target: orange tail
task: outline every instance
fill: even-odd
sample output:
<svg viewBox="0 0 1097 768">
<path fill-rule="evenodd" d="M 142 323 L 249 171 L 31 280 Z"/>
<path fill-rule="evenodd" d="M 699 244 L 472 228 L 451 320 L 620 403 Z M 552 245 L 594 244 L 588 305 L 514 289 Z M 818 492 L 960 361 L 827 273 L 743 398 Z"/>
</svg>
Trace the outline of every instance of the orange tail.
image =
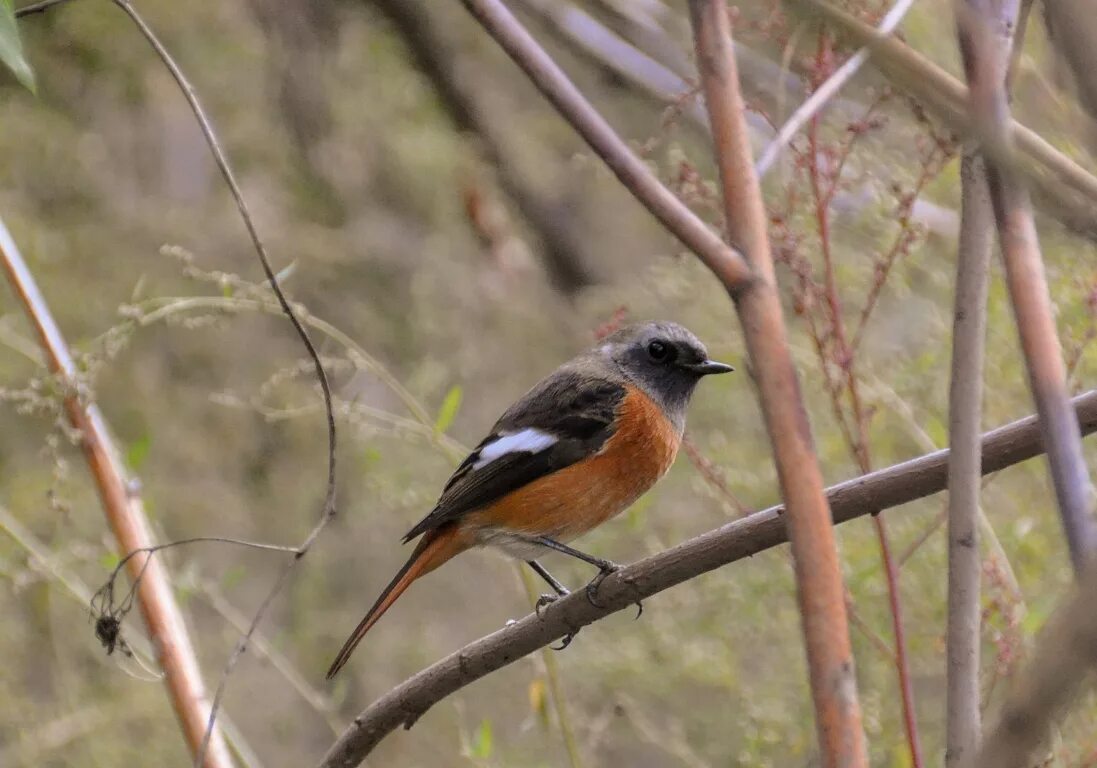
<svg viewBox="0 0 1097 768">
<path fill-rule="evenodd" d="M 408 560 L 384 590 L 343 646 L 327 673 L 326 678 L 331 680 L 345 664 L 358 644 L 369 630 L 414 581 L 432 571 L 469 546 L 458 533 L 458 529 L 453 525 L 430 531 L 424 535 Z"/>
</svg>

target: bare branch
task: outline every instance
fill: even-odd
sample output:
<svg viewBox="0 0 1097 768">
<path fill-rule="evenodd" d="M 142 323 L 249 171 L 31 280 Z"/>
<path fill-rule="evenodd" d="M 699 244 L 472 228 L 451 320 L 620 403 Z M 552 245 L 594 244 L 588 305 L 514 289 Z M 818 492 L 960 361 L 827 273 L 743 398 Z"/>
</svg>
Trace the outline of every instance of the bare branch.
<svg viewBox="0 0 1097 768">
<path fill-rule="evenodd" d="M 620 37 L 594 17 L 578 6 L 553 0 L 522 0 L 522 4 L 541 16 L 578 49 L 646 94 L 664 103 L 673 103 L 693 89 L 685 78 Z M 693 100 L 683 109 L 691 122 L 705 132 L 709 132 L 709 126 L 703 107 Z"/>
<path fill-rule="evenodd" d="M 1093 119 L 1097 119 L 1097 78 L 1093 77 L 1097 69 L 1097 16 L 1091 3 L 1080 0 L 1047 0 L 1043 3 L 1048 34 L 1053 43 L 1052 49 L 1065 60 L 1072 71 L 1080 103 Z"/>
<path fill-rule="evenodd" d="M 971 111 L 986 157 L 988 186 L 996 220 L 1009 289 L 1034 398 L 1040 417 L 1059 509 L 1075 571 L 1080 572 L 1097 545 L 1097 525 L 1093 518 L 1094 491 L 1085 462 L 1076 419 L 1070 406 L 1065 367 L 1028 193 L 1009 159 L 1012 153 L 1009 106 L 1005 83 L 1009 65 L 1012 30 L 1016 23 L 1019 0 L 994 0 L 1002 4 L 992 13 L 986 0 L 966 0 L 957 6 L 957 24 L 965 70 L 970 84 Z"/>
<path fill-rule="evenodd" d="M 751 155 L 726 3 L 722 0 L 691 0 L 690 9 L 701 79 L 711 122 L 729 238 L 746 256 L 757 277 L 749 288 L 734 294 L 773 451 L 782 497 L 785 501 L 822 764 L 830 767 L 867 765 L 867 754 L 855 679 L 843 585 L 832 524 L 806 412 L 792 361 L 778 293 L 767 231 L 768 222 Z"/>
<path fill-rule="evenodd" d="M 579 233 L 563 201 L 552 199 L 519 170 L 521 166 L 503 127 L 509 122 L 500 115 L 493 115 L 482 93 L 485 89 L 481 77 L 468 71 L 445 33 L 444 26 L 433 19 L 429 4 L 410 3 L 405 0 L 373 0 L 373 4 L 389 19 L 407 47 L 414 63 L 431 83 L 456 129 L 476 135 L 483 158 L 494 168 L 500 186 L 541 242 L 544 259 L 554 283 L 564 292 L 570 294 L 596 282 L 597 278 L 590 266 L 589 244 Z"/>
<path fill-rule="evenodd" d="M 81 445 L 97 487 L 106 516 L 122 554 L 152 546 L 152 538 L 141 501 L 120 459 L 106 423 L 96 405 L 88 401 L 81 389 L 76 367 L 64 338 L 6 226 L 0 220 L 0 254 L 7 276 L 36 330 L 52 371 L 62 379 L 66 387 L 65 406 L 72 425 L 81 433 Z M 205 755 L 205 761 L 197 763 L 207 768 L 231 768 L 232 762 L 220 733 L 215 733 L 205 750 L 207 722 L 213 711 L 207 700 L 200 669 L 180 610 L 176 602 L 165 569 L 148 554 L 143 553 L 128 560 L 130 578 L 138 583 L 137 598 L 149 635 L 153 638 L 173 706 L 180 720 L 184 736 L 193 755 Z"/>
<path fill-rule="evenodd" d="M 658 180 L 644 162 L 635 155 L 500 0 L 462 0 L 463 4 L 561 114 L 603 160 L 627 189 L 672 233 L 689 248 L 728 286 L 744 287 L 751 281 L 751 272 L 743 257 L 725 244 L 714 231 Z"/>
<path fill-rule="evenodd" d="M 1097 663 L 1097 612 L 1093 609 L 1097 595 L 1097 569 L 1089 568 L 1072 596 L 1063 603 L 1048 622 L 1030 662 L 1016 677 L 995 725 L 988 734 L 973 765 L 977 768 L 1028 768 L 1043 761 L 1034 761 L 1033 753 L 1047 742 L 1051 726 L 1065 711 L 1067 707 L 1093 680 L 1092 669 Z"/>
<path fill-rule="evenodd" d="M 599 590 L 600 607 L 594 607 L 580 592 L 556 602 L 542 610 L 474 642 L 425 669 L 389 691 L 360 713 L 319 764 L 321 768 L 346 768 L 357 765 L 390 733 L 401 726 L 409 729 L 429 708 L 458 690 L 580 628 L 664 590 L 708 572 L 787 542 L 784 508 L 777 506 L 742 518 L 625 567 L 606 578 Z M 949 454 L 947 448 L 830 487 L 826 493 L 835 524 L 883 511 L 936 493 L 946 488 Z M 987 475 L 1041 454 L 1041 436 L 1036 416 L 1031 416 L 982 435 L 981 471 Z M 1091 390 L 1073 400 L 1084 434 L 1097 432 L 1097 390 Z"/>
<path fill-rule="evenodd" d="M 980 589 L 981 565 L 978 542 L 978 516 L 980 493 L 980 444 L 988 271 L 993 242 L 993 217 L 982 158 L 969 150 L 961 160 L 961 225 L 954 305 L 952 367 L 949 400 L 949 427 L 948 590 L 946 728 L 946 767 L 963 765 L 978 746 L 980 735 L 979 650 L 981 638 Z"/>
</svg>

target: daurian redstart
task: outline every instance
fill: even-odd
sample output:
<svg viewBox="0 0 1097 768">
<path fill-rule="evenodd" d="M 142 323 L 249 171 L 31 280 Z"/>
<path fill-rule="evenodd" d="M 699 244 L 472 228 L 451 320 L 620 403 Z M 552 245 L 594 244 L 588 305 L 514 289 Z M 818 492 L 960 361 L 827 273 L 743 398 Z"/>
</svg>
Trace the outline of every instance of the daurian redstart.
<svg viewBox="0 0 1097 768">
<path fill-rule="evenodd" d="M 698 381 L 705 376 L 734 370 L 728 365 L 710 360 L 703 344 L 687 329 L 671 322 L 655 322 L 624 327 L 555 370 L 512 405 L 451 476 L 433 510 L 407 533 L 403 542 L 422 536 L 412 554 L 349 637 L 327 674 L 329 680 L 342 668 L 361 639 L 411 583 L 469 548 L 488 545 L 527 562 L 561 596 L 568 591 L 534 559 L 552 550 L 570 555 L 596 566 L 600 572 L 587 588 L 591 600 L 600 581 L 618 566 L 569 547 L 567 543 L 623 511 L 664 475 L 676 457 L 683 433 L 687 405 Z"/>
</svg>

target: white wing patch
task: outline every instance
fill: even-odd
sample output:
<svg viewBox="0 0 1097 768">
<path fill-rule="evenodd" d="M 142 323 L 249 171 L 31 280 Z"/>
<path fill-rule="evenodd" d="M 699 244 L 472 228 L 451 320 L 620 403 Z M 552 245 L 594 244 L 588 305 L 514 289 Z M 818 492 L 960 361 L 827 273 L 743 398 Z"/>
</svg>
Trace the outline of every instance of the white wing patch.
<svg viewBox="0 0 1097 768">
<path fill-rule="evenodd" d="M 554 445 L 559 440 L 555 436 L 534 428 L 527 428 L 512 434 L 503 434 L 496 440 L 490 443 L 481 449 L 479 459 L 473 464 L 473 470 L 477 470 L 490 463 L 508 454 L 522 452 L 537 453 Z"/>
</svg>

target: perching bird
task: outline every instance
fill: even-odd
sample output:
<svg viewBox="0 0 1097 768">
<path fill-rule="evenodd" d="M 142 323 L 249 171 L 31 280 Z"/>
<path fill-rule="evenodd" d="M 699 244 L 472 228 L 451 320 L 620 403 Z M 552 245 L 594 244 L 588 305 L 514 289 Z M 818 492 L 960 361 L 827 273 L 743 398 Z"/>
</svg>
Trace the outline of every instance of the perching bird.
<svg viewBox="0 0 1097 768">
<path fill-rule="evenodd" d="M 732 366 L 709 360 L 704 346 L 690 331 L 672 322 L 655 322 L 624 327 L 554 371 L 513 404 L 451 476 L 433 510 L 404 536 L 404 543 L 422 535 L 411 556 L 382 593 L 341 649 L 326 676 L 330 680 L 344 665 L 363 636 L 413 582 L 469 548 L 488 545 L 527 562 L 561 597 L 569 592 L 534 559 L 552 550 L 570 555 L 598 567 L 599 573 L 587 588 L 590 599 L 603 578 L 618 568 L 613 563 L 577 551 L 566 544 L 626 509 L 664 475 L 675 459 L 684 429 L 686 409 L 697 382 L 706 375 L 733 371 Z"/>
</svg>

